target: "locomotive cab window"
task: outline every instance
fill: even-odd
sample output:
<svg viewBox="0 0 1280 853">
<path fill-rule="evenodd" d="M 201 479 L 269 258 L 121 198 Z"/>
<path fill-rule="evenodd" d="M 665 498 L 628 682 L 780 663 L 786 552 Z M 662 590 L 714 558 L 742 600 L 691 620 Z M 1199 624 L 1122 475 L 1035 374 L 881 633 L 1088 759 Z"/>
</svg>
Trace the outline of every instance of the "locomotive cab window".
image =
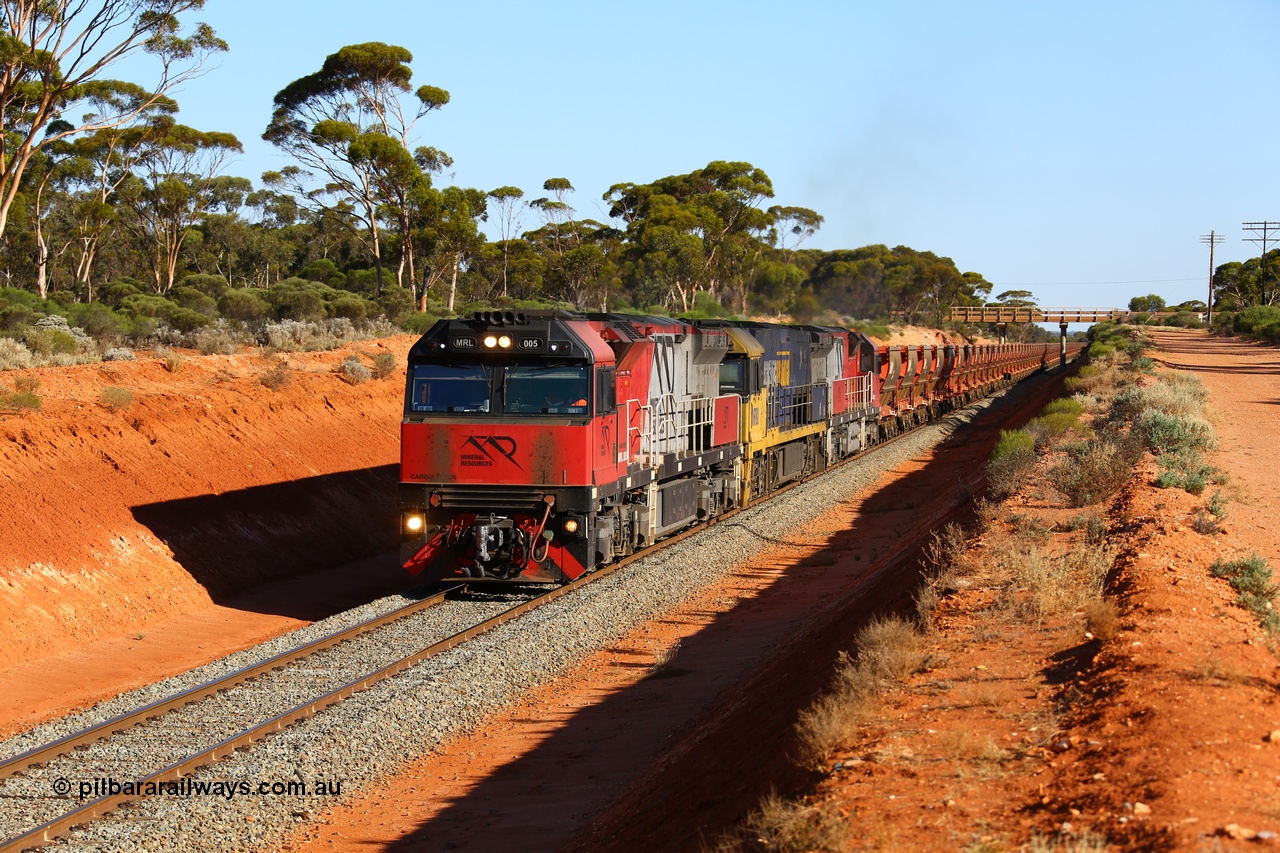
<svg viewBox="0 0 1280 853">
<path fill-rule="evenodd" d="M 615 374 L 616 370 L 614 366 L 603 366 L 597 371 L 596 378 L 597 383 L 596 390 L 596 414 L 608 414 L 616 409 L 616 397 Z"/>
<path fill-rule="evenodd" d="M 720 395 L 733 394 L 746 395 L 745 359 L 739 358 L 726 358 L 720 363 L 719 380 L 719 391 Z"/>
<path fill-rule="evenodd" d="M 410 412 L 477 412 L 486 413 L 490 411 L 491 369 L 478 365 L 417 364 L 412 367 L 412 386 L 409 406 Z"/>
<path fill-rule="evenodd" d="M 520 365 L 509 367 L 505 379 L 505 395 L 504 412 L 511 414 L 587 414 L 590 379 L 590 367 L 585 365 L 570 364 L 566 365 Z"/>
</svg>

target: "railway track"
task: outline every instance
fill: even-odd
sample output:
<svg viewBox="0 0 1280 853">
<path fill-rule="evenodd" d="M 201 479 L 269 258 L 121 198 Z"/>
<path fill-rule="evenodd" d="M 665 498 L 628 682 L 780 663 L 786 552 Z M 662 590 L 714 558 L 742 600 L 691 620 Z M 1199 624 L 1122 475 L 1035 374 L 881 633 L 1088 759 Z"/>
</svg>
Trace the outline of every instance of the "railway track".
<svg viewBox="0 0 1280 853">
<path fill-rule="evenodd" d="M 344 630 L 0 762 L 0 802 L 8 803 L 0 822 L 0 851 L 22 850 L 47 844 L 72 829 L 117 811 L 123 803 L 144 797 L 157 785 L 171 783 L 410 668 L 534 610 L 708 529 L 705 524 L 670 537 L 655 547 L 599 570 L 579 580 L 507 606 L 507 592 L 479 600 L 455 601 L 441 593 Z M 910 432 L 889 439 L 820 473 L 818 479 L 911 436 Z M 113 792 L 91 786 L 103 779 L 132 781 L 132 790 Z M 334 665 L 328 656 L 338 649 L 360 662 L 353 677 L 350 664 Z M 711 526 L 720 526 L 759 504 L 722 515 Z M 771 501 L 816 478 L 774 492 Z M 433 619 L 443 608 L 452 611 L 447 619 Z M 461 630 L 449 629 L 459 621 L 469 623 Z M 423 646 L 424 638 L 440 638 Z"/>
</svg>

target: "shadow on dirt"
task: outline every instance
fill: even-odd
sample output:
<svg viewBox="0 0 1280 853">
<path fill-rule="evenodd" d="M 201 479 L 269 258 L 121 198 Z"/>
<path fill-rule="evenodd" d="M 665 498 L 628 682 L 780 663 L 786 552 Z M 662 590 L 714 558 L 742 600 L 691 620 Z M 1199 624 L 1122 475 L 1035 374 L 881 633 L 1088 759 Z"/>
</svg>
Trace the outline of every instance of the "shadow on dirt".
<svg viewBox="0 0 1280 853">
<path fill-rule="evenodd" d="M 177 562 L 222 605 L 307 619 L 316 618 L 312 605 L 291 601 L 288 594 L 262 596 L 259 602 L 246 593 L 288 579 L 392 552 L 397 546 L 395 494 L 399 466 L 388 465 L 209 495 L 131 507 L 134 518 L 171 549 Z M 362 569 L 405 586 L 408 578 L 390 557 Z M 369 578 L 375 586 L 384 579 Z"/>
<path fill-rule="evenodd" d="M 796 714 L 827 686 L 838 652 L 852 648 L 857 630 L 876 614 L 910 610 L 927 533 L 915 532 L 920 519 L 968 520 L 972 512 L 972 490 L 1002 429 L 1027 421 L 1062 388 L 1060 375 L 1003 398 L 964 427 L 960 425 L 931 458 L 865 497 L 864 509 L 851 526 L 830 537 L 821 554 L 786 566 L 786 576 L 681 641 L 668 678 L 652 673 L 586 707 L 567 709 L 559 702 L 528 715 L 543 739 L 462 793 L 445 800 L 437 816 L 386 848 L 395 851 L 430 849 L 481 850 L 509 849 L 518 837 L 521 850 L 697 850 L 753 808 L 768 790 L 797 790 L 811 782 L 810 773 L 794 764 Z M 618 664 L 639 674 L 639 660 Z"/>
</svg>

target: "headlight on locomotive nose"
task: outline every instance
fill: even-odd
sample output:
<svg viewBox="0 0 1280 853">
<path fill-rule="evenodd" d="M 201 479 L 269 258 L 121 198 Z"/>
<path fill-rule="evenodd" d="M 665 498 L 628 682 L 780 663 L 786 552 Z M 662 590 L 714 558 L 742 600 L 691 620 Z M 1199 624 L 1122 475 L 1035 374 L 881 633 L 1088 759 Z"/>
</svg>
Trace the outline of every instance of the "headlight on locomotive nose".
<svg viewBox="0 0 1280 853">
<path fill-rule="evenodd" d="M 563 524 L 563 529 L 566 534 L 573 534 L 577 532 L 579 528 L 579 522 L 577 518 L 570 517 L 565 520 Z"/>
<path fill-rule="evenodd" d="M 421 532 L 425 525 L 425 519 L 421 514 L 413 513 L 409 513 L 404 516 L 403 523 L 404 529 L 407 533 L 414 534 Z"/>
</svg>

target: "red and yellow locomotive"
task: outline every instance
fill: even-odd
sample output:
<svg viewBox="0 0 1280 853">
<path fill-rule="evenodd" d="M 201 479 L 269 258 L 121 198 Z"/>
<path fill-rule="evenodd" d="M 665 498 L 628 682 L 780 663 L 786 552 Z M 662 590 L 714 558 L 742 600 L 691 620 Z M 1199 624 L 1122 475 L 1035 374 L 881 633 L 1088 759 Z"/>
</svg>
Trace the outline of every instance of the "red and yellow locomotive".
<svg viewBox="0 0 1280 853">
<path fill-rule="evenodd" d="M 434 579 L 563 582 L 649 545 L 661 537 L 745 503 L 1049 364 L 1052 345 L 880 344 L 854 331 L 839 328 L 728 321 L 698 322 L 630 315 L 495 311 L 438 323 L 410 350 L 402 438 L 400 501 L 403 566 Z"/>
</svg>

